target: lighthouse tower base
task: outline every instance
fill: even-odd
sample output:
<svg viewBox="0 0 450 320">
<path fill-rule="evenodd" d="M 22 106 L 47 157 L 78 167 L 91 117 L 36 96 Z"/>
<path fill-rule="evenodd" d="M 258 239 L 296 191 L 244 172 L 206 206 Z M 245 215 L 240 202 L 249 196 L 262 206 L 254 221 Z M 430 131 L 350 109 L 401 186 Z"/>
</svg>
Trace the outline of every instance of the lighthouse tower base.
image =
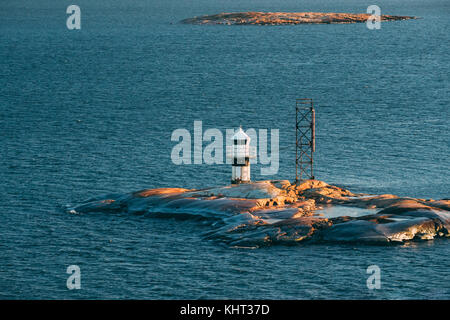
<svg viewBox="0 0 450 320">
<path fill-rule="evenodd" d="M 247 183 L 251 182 L 250 179 L 250 164 L 243 166 L 232 166 L 232 178 L 231 183 L 234 184 Z"/>
</svg>

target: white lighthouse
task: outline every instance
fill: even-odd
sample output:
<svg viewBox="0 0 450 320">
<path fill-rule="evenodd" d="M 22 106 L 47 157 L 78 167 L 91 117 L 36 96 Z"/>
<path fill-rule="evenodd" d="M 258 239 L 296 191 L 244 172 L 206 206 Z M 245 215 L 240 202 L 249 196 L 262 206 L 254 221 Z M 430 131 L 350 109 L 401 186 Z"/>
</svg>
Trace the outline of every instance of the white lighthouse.
<svg viewBox="0 0 450 320">
<path fill-rule="evenodd" d="M 233 184 L 246 183 L 250 182 L 250 137 L 240 128 L 232 137 L 232 176 L 231 183 Z"/>
</svg>

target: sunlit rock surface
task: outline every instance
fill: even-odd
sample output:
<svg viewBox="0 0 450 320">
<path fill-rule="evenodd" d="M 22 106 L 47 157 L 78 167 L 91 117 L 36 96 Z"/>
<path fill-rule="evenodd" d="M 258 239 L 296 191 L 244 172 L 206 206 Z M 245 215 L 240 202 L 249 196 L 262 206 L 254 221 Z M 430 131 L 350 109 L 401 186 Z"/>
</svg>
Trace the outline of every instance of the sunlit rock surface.
<svg viewBox="0 0 450 320">
<path fill-rule="evenodd" d="M 114 213 L 126 213 L 161 218 L 201 219 L 210 224 L 210 230 L 204 234 L 204 238 L 222 241 L 233 246 L 254 247 L 275 244 L 286 244 L 324 242 L 347 242 L 373 244 L 401 243 L 412 240 L 431 240 L 438 237 L 448 238 L 450 234 L 450 200 L 431 200 L 400 197 L 393 195 L 370 195 L 357 193 L 316 180 L 309 180 L 295 186 L 285 179 L 277 181 L 266 181 L 197 190 L 177 188 L 164 188 L 143 190 L 127 194 L 107 196 L 88 200 L 78 205 L 69 207 L 67 211 L 73 214 L 84 214 L 97 212 Z"/>
<path fill-rule="evenodd" d="M 281 25 L 304 24 L 316 24 L 357 23 L 366 22 L 371 15 L 365 13 L 361 14 L 343 13 L 300 12 L 236 12 L 234 13 L 222 13 L 211 15 L 205 15 L 182 20 L 181 22 L 187 24 L 207 24 L 212 25 L 216 24 L 227 25 Z M 381 21 L 390 21 L 416 19 L 416 17 L 408 16 L 403 16 L 381 15 L 380 18 Z"/>
</svg>

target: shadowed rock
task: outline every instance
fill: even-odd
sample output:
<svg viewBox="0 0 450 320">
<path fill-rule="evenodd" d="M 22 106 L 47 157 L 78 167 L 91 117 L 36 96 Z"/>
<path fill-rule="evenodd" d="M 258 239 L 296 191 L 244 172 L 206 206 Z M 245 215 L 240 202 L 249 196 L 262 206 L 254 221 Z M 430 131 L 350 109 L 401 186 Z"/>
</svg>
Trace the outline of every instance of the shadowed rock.
<svg viewBox="0 0 450 320">
<path fill-rule="evenodd" d="M 366 22 L 371 15 L 365 13 L 361 14 L 343 13 L 300 12 L 239 12 L 235 13 L 222 13 L 211 15 L 205 15 L 182 20 L 181 23 L 189 24 L 226 25 L 285 25 L 308 24 L 316 24 L 359 23 Z M 417 17 L 407 16 L 380 15 L 380 21 L 390 21 L 415 19 Z"/>
</svg>

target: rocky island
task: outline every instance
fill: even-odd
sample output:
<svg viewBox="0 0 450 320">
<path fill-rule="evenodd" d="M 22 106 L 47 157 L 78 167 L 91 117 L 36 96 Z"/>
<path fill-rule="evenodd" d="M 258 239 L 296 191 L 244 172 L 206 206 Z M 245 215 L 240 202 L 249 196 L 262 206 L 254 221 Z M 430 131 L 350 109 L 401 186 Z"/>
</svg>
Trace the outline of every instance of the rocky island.
<svg viewBox="0 0 450 320">
<path fill-rule="evenodd" d="M 189 24 L 226 25 L 285 25 L 308 24 L 330 24 L 359 23 L 366 22 L 371 15 L 370 14 L 334 13 L 308 12 L 238 12 L 236 13 L 222 13 L 211 15 L 205 15 L 182 20 L 181 23 Z M 417 17 L 407 16 L 380 15 L 380 21 L 391 21 L 415 19 Z"/>
<path fill-rule="evenodd" d="M 283 243 L 287 244 L 325 242 L 336 242 L 369 244 L 386 244 L 430 240 L 441 237 L 446 238 L 450 237 L 450 200 L 418 199 L 387 194 L 381 195 L 372 195 L 357 193 L 316 180 L 309 180 L 297 185 L 285 180 L 271 180 L 197 190 L 178 188 L 167 188 L 149 189 L 121 195 L 111 195 L 88 200 L 76 206 L 67 208 L 68 213 L 83 214 L 101 212 L 123 214 L 145 215 L 158 218 L 193 219 L 201 220 L 210 225 L 209 230 L 204 234 L 205 238 L 221 241 L 232 246 L 255 247 Z"/>
</svg>

